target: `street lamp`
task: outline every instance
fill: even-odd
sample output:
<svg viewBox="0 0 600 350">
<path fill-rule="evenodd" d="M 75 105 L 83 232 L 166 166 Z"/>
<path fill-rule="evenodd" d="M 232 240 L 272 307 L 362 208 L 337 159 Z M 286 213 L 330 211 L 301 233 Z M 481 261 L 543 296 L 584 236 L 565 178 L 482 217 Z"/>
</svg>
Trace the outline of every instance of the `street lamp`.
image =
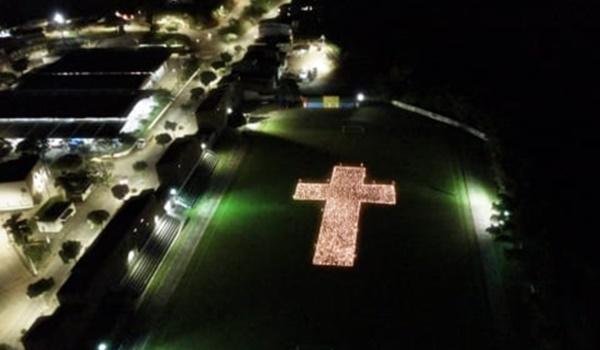
<svg viewBox="0 0 600 350">
<path fill-rule="evenodd" d="M 108 344 L 104 342 L 102 342 L 98 344 L 97 349 L 98 350 L 108 350 Z"/>
<path fill-rule="evenodd" d="M 365 96 L 364 93 L 360 92 L 356 95 L 356 101 L 358 102 L 362 102 L 365 100 Z"/>
<path fill-rule="evenodd" d="M 128 253 L 127 258 L 128 264 L 131 264 L 135 258 L 136 254 L 136 251 L 134 250 L 130 250 Z"/>
<path fill-rule="evenodd" d="M 53 21 L 56 23 L 61 25 L 66 23 L 66 20 L 63 14 L 59 12 L 56 12 L 53 17 Z"/>
</svg>

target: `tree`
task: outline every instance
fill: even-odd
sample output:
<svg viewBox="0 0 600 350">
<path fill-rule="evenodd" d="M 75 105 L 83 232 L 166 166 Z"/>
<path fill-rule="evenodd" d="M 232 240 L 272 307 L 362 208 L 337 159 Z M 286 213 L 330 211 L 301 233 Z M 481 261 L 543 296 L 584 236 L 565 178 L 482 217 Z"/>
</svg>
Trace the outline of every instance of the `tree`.
<svg viewBox="0 0 600 350">
<path fill-rule="evenodd" d="M 120 142 L 125 145 L 132 145 L 137 141 L 137 137 L 129 133 L 123 133 L 118 135 L 120 136 L 118 137 Z"/>
<path fill-rule="evenodd" d="M 171 142 L 172 141 L 172 137 L 167 133 L 163 133 L 156 136 L 155 139 L 158 144 L 163 146 Z"/>
<path fill-rule="evenodd" d="M 68 241 L 67 241 L 62 244 L 62 248 L 59 252 L 59 256 L 60 256 L 64 263 L 68 263 L 70 260 L 74 259 L 78 256 L 81 251 L 82 246 L 80 242 L 78 241 L 74 241 L 70 240 Z"/>
<path fill-rule="evenodd" d="M 32 298 L 36 297 L 49 290 L 53 287 L 55 283 L 53 278 L 51 277 L 49 278 L 41 279 L 27 286 L 27 295 L 31 298 Z"/>
<path fill-rule="evenodd" d="M 94 225 L 99 226 L 103 224 L 109 219 L 110 215 L 108 211 L 104 210 L 96 210 L 89 212 L 86 219 Z"/>
<path fill-rule="evenodd" d="M 133 169 L 136 171 L 143 171 L 147 169 L 148 167 L 148 166 L 147 162 L 143 161 L 138 161 L 133 164 Z"/>
<path fill-rule="evenodd" d="M 114 197 L 120 200 L 123 200 L 127 195 L 130 191 L 128 185 L 124 184 L 120 184 L 112 187 L 111 191 Z"/>
<path fill-rule="evenodd" d="M 190 93 L 191 99 L 195 100 L 199 100 L 205 93 L 206 91 L 205 89 L 201 87 L 197 87 L 190 90 Z"/>
<path fill-rule="evenodd" d="M 258 19 L 264 15 L 270 10 L 273 5 L 273 0 L 251 0 L 250 4 L 245 8 L 243 12 L 243 16 L 253 19 Z"/>
<path fill-rule="evenodd" d="M 23 245 L 22 248 L 24 255 L 28 257 L 32 263 L 36 264 L 40 264 L 50 253 L 50 244 L 45 241 L 39 241 L 35 242 L 29 242 Z"/>
<path fill-rule="evenodd" d="M 216 74 L 212 71 L 202 71 L 200 75 L 201 82 L 206 86 L 210 84 L 212 82 L 217 79 L 217 78 Z"/>
<path fill-rule="evenodd" d="M 224 52 L 220 54 L 221 61 L 226 62 L 224 63 L 229 63 L 233 60 L 233 56 L 229 53 L 228 52 Z"/>
<path fill-rule="evenodd" d="M 177 129 L 177 125 L 179 125 L 175 122 L 169 121 L 165 121 L 164 128 L 167 130 L 175 131 Z"/>
<path fill-rule="evenodd" d="M 22 213 L 17 213 L 11 215 L 9 219 L 7 219 L 3 225 L 7 232 L 12 235 L 16 243 L 21 245 L 26 244 L 29 240 L 29 236 L 31 235 L 32 231 L 27 219 L 21 219 Z"/>
<path fill-rule="evenodd" d="M 47 151 L 49 147 L 47 139 L 41 138 L 27 138 L 22 141 L 16 146 L 16 152 L 23 154 L 38 155 L 42 155 Z"/>
<path fill-rule="evenodd" d="M 12 150 L 12 146 L 9 142 L 2 138 L 0 138 L 0 159 L 5 157 L 9 155 Z"/>
<path fill-rule="evenodd" d="M 226 67 L 226 63 L 223 61 L 216 61 L 212 63 L 211 66 L 213 69 L 218 70 Z"/>
<path fill-rule="evenodd" d="M 114 169 L 114 164 L 110 162 L 100 161 L 102 162 L 88 162 L 88 171 L 89 175 L 94 183 L 106 186 L 108 187 L 112 180 L 113 174 L 112 170 Z"/>
<path fill-rule="evenodd" d="M 12 66 L 13 70 L 14 70 L 21 73 L 28 69 L 29 64 L 29 60 L 26 58 L 22 58 L 12 63 Z"/>
<path fill-rule="evenodd" d="M 83 165 L 83 158 L 79 154 L 71 153 L 63 156 L 59 158 L 54 162 L 53 167 L 59 170 L 75 170 Z"/>
</svg>

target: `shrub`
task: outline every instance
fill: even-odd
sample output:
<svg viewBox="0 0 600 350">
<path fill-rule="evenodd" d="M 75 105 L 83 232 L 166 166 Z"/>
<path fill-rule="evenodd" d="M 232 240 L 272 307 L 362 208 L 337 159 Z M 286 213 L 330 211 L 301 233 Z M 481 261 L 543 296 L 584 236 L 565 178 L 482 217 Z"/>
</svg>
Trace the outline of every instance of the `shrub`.
<svg viewBox="0 0 600 350">
<path fill-rule="evenodd" d="M 147 169 L 148 168 L 148 164 L 144 161 L 138 161 L 133 164 L 133 169 L 136 171 L 142 171 Z"/>
<path fill-rule="evenodd" d="M 49 290 L 53 287 L 55 283 L 52 277 L 48 278 L 39 280 L 27 286 L 27 295 L 31 298 L 37 297 L 38 296 Z"/>
<path fill-rule="evenodd" d="M 212 71 L 203 71 L 202 73 L 201 71 L 200 77 L 201 81 L 205 86 L 210 84 L 212 82 L 217 79 L 217 78 L 216 74 Z"/>
<path fill-rule="evenodd" d="M 130 190 L 129 191 L 129 186 L 125 184 L 120 184 L 112 187 L 111 191 L 114 197 L 120 200 L 122 200 L 126 197 Z"/>
<path fill-rule="evenodd" d="M 67 241 L 62 244 L 62 248 L 59 252 L 59 256 L 60 256 L 64 263 L 68 263 L 70 260 L 74 259 L 78 256 L 81 251 L 82 246 L 80 242 L 78 241 Z"/>
<path fill-rule="evenodd" d="M 162 133 L 164 134 L 160 134 L 155 137 L 156 141 L 159 145 L 163 145 L 163 146 L 171 142 L 172 141 L 172 137 L 168 134 L 166 133 Z"/>
<path fill-rule="evenodd" d="M 95 225 L 101 225 L 107 221 L 109 219 L 110 215 L 108 211 L 104 210 L 95 210 L 88 213 L 87 218 L 88 221 Z"/>
<path fill-rule="evenodd" d="M 55 161 L 53 165 L 56 169 L 63 170 L 74 170 L 80 167 L 83 163 L 83 158 L 79 155 L 74 153 L 70 153 L 63 156 L 59 158 Z"/>
</svg>

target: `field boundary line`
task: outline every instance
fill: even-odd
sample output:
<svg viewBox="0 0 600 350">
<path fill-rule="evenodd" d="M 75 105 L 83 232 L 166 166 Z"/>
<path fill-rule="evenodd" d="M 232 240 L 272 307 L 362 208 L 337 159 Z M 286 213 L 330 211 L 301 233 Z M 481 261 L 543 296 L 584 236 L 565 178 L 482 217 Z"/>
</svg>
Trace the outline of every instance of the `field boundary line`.
<svg viewBox="0 0 600 350">
<path fill-rule="evenodd" d="M 428 118 L 460 129 L 484 141 L 488 141 L 487 135 L 483 132 L 475 128 L 450 118 L 434 112 L 429 111 L 425 109 L 397 100 L 391 100 L 390 103 L 394 106 L 398 108 L 403 109 Z"/>
</svg>

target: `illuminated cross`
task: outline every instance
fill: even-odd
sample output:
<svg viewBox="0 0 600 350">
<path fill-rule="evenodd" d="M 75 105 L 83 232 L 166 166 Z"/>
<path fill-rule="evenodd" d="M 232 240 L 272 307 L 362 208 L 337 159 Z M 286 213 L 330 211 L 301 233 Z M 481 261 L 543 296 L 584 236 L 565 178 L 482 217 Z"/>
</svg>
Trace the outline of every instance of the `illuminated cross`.
<svg viewBox="0 0 600 350">
<path fill-rule="evenodd" d="M 316 247 L 315 253 L 313 257 L 313 265 L 353 266 L 356 252 L 356 245 L 361 203 L 371 203 L 392 205 L 396 203 L 396 196 L 394 184 L 365 184 L 366 168 L 359 167 L 335 166 L 329 183 L 305 183 L 299 182 L 293 197 L 296 200 L 309 200 L 326 201 Z"/>
</svg>

